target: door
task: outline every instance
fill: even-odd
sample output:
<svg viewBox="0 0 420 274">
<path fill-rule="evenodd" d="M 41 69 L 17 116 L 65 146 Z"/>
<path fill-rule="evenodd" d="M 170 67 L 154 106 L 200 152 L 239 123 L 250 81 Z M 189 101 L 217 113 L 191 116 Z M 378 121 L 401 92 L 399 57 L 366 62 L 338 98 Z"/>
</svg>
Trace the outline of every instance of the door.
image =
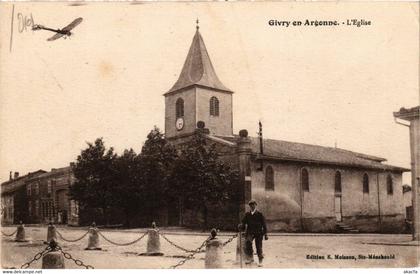
<svg viewBox="0 0 420 274">
<path fill-rule="evenodd" d="M 67 219 L 68 203 L 69 203 L 68 196 L 68 190 L 63 189 L 56 191 L 56 205 L 58 222 L 63 224 L 67 223 Z"/>
<path fill-rule="evenodd" d="M 342 221 L 341 204 L 341 196 L 335 196 L 335 213 L 336 219 L 339 223 L 340 222 Z"/>
</svg>

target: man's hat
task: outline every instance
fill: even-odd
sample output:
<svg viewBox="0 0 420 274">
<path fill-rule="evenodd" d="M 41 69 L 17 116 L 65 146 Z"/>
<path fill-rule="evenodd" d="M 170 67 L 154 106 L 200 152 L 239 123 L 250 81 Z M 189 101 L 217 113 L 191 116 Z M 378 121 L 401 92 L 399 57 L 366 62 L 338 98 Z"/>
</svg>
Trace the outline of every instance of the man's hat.
<svg viewBox="0 0 420 274">
<path fill-rule="evenodd" d="M 254 204 L 257 205 L 257 202 L 253 199 L 251 199 L 248 203 L 248 205 Z"/>
</svg>

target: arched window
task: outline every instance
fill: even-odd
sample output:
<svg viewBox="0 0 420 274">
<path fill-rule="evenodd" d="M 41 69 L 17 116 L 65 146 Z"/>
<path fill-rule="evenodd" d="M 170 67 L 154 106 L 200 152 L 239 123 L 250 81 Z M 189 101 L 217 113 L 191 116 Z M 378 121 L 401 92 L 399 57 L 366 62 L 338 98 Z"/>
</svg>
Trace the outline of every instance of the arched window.
<svg viewBox="0 0 420 274">
<path fill-rule="evenodd" d="M 369 176 L 365 173 L 363 176 L 363 193 L 369 193 Z"/>
<path fill-rule="evenodd" d="M 388 194 L 392 195 L 393 193 L 393 180 L 391 175 L 389 174 L 387 177 L 387 194 Z"/>
<path fill-rule="evenodd" d="M 219 116 L 219 100 L 215 97 L 214 96 L 210 98 L 210 115 L 213 116 Z"/>
<path fill-rule="evenodd" d="M 272 167 L 271 166 L 267 166 L 266 168 L 265 177 L 265 190 L 270 191 L 274 191 L 274 172 Z"/>
<path fill-rule="evenodd" d="M 340 193 L 342 192 L 341 181 L 341 174 L 338 170 L 335 174 L 335 191 L 336 193 Z"/>
<path fill-rule="evenodd" d="M 182 98 L 178 98 L 176 102 L 176 118 L 183 117 L 184 115 L 184 100 Z"/>
<path fill-rule="evenodd" d="M 309 192 L 309 176 L 308 172 L 306 168 L 303 168 L 301 171 L 301 176 L 302 190 L 305 191 Z"/>
</svg>

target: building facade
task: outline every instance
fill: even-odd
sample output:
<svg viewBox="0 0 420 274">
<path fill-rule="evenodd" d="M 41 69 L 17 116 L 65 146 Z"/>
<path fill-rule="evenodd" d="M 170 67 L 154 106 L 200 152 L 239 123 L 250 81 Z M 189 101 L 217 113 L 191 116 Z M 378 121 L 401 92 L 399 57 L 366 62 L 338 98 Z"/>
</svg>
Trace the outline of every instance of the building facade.
<svg viewBox="0 0 420 274">
<path fill-rule="evenodd" d="M 238 134 L 233 133 L 232 91 L 224 86 L 217 76 L 198 28 L 196 32 L 178 80 L 169 91 L 165 93 L 165 137 L 176 146 L 188 143 L 195 134 L 205 135 L 209 143 L 217 144 L 219 153 L 223 159 L 240 171 L 243 196 L 240 204 L 232 207 L 224 213 L 219 212 L 209 213 L 209 223 L 221 228 L 225 222 L 238 223 L 245 211 L 247 201 L 252 198 L 258 200 L 260 209 L 266 214 L 269 229 L 273 231 L 296 231 L 329 232 L 340 230 L 367 232 L 401 232 L 404 228 L 405 209 L 403 205 L 402 182 L 402 173 L 409 169 L 384 164 L 387 159 L 341 149 L 289 142 L 278 140 L 262 139 L 262 130 L 259 137 L 250 137 L 245 129 Z M 201 219 L 198 213 L 183 211 L 183 223 L 189 225 Z"/>
<path fill-rule="evenodd" d="M 4 225 L 18 224 L 21 221 L 25 223 L 29 223 L 29 218 L 27 210 L 28 204 L 26 193 L 26 181 L 30 179 L 45 173 L 42 169 L 34 172 L 27 174 L 23 176 L 19 176 L 19 172 L 15 172 L 12 178 L 12 172 L 10 172 L 9 180 L 1 184 L 1 196 L 2 216 L 1 223 Z"/>
<path fill-rule="evenodd" d="M 3 206 L 2 224 L 17 224 L 20 220 L 27 224 L 46 223 L 51 222 L 63 224 L 78 225 L 79 221 L 77 204 L 72 200 L 68 196 L 70 185 L 75 181 L 70 167 L 53 169 L 49 172 L 41 170 L 19 177 L 18 175 L 1 185 L 2 189 L 2 208 Z"/>
<path fill-rule="evenodd" d="M 402 108 L 397 112 L 393 113 L 396 122 L 405 126 L 409 127 L 411 160 L 411 175 L 412 179 L 411 183 L 413 220 L 412 230 L 413 240 L 420 240 L 420 220 L 419 216 L 420 212 L 420 193 L 419 189 L 420 185 L 420 106 L 409 108 L 410 109 Z M 406 123 L 402 123 L 398 121 L 398 119 L 406 121 Z"/>
<path fill-rule="evenodd" d="M 60 224 L 67 224 L 78 225 L 78 209 L 74 201 L 69 198 L 69 188 L 74 182 L 74 177 L 70 167 L 64 167 L 55 169 L 32 178 L 26 181 L 26 192 L 28 200 L 28 207 L 29 223 L 47 223 L 51 221 Z"/>
</svg>

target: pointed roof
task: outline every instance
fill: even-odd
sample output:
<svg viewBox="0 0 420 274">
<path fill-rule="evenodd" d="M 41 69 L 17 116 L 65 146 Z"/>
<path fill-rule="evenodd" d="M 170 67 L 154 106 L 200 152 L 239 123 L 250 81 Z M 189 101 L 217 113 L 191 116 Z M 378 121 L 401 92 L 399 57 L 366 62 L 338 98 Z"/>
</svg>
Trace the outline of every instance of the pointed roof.
<svg viewBox="0 0 420 274">
<path fill-rule="evenodd" d="M 186 59 L 179 78 L 172 88 L 167 92 L 163 95 L 166 95 L 175 91 L 194 85 L 199 85 L 223 91 L 228 92 L 233 92 L 225 87 L 221 82 L 217 76 L 212 64 L 208 53 L 202 37 L 197 27 L 197 29 L 193 39 Z"/>
</svg>

